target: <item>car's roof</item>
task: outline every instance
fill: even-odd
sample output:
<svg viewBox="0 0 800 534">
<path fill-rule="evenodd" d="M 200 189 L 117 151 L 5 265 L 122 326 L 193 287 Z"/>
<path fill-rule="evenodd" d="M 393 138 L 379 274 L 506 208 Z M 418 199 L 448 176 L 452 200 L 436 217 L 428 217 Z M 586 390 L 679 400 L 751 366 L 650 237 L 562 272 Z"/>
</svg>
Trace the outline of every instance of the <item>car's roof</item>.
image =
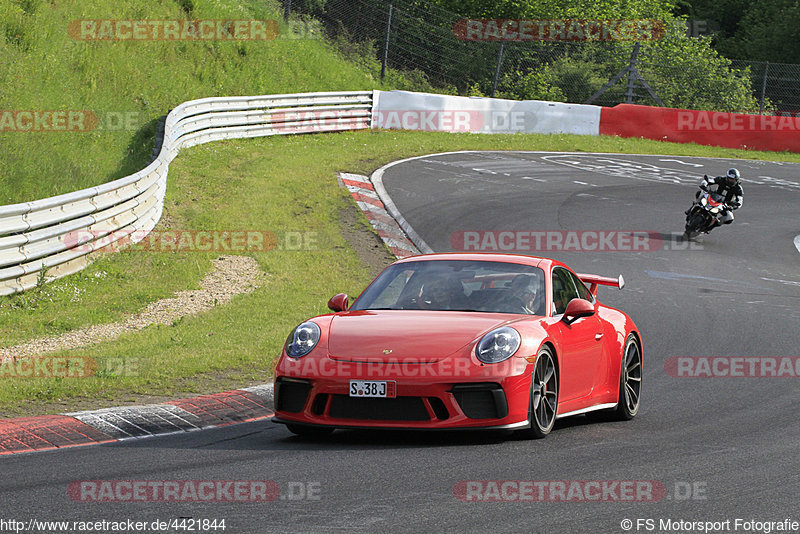
<svg viewBox="0 0 800 534">
<path fill-rule="evenodd" d="M 456 253 L 435 253 L 408 257 L 400 260 L 394 263 L 403 263 L 417 261 L 448 260 L 494 261 L 499 262 L 523 264 L 538 267 L 548 272 L 553 265 L 565 265 L 557 260 L 545 258 L 516 254 L 490 253 Z"/>
</svg>

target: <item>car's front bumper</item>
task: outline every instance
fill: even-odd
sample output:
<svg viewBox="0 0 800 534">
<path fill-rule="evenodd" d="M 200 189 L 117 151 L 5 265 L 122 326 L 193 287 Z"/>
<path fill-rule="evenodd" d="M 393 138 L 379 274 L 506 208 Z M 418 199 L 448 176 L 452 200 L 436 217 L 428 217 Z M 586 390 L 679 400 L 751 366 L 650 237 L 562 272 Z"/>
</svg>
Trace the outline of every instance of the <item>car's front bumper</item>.
<svg viewBox="0 0 800 534">
<path fill-rule="evenodd" d="M 530 397 L 530 375 L 523 371 L 520 375 L 457 381 L 448 378 L 423 380 L 398 377 L 385 377 L 396 382 L 397 398 L 369 398 L 349 396 L 349 379 L 333 378 L 308 378 L 281 376 L 276 377 L 275 398 L 276 414 L 274 421 L 278 423 L 346 428 L 443 429 L 476 428 L 522 428 L 528 425 Z"/>
</svg>

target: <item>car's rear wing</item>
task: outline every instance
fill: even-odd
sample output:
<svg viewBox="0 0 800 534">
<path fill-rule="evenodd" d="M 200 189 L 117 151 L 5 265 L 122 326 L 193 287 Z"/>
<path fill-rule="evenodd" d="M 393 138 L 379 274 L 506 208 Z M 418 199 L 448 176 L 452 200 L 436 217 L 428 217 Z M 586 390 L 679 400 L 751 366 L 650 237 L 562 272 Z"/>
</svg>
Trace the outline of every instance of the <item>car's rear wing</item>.
<svg viewBox="0 0 800 534">
<path fill-rule="evenodd" d="M 621 290 L 624 286 L 624 280 L 621 274 L 616 278 L 612 278 L 599 276 L 591 274 L 584 274 L 578 273 L 578 276 L 582 282 L 590 285 L 589 289 L 593 296 L 597 296 L 598 285 L 605 285 L 617 287 Z"/>
</svg>

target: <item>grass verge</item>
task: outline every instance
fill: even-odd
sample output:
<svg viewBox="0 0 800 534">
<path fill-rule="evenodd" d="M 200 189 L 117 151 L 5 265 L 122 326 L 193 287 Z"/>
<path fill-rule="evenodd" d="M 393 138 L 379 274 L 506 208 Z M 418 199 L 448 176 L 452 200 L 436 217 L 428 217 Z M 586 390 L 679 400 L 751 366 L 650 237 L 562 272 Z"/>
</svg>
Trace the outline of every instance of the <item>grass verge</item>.
<svg viewBox="0 0 800 534">
<path fill-rule="evenodd" d="M 384 86 L 365 69 L 347 60 L 330 43 L 314 38 L 293 39 L 285 26 L 280 2 L 273 0 L 84 0 L 61 2 L 45 0 L 5 1 L 0 2 L 0 112 L 0 205 L 30 201 L 101 184 L 137 172 L 149 162 L 157 119 L 183 101 L 205 97 L 367 89 Z M 270 40 L 84 40 L 72 38 L 67 30 L 72 21 L 99 20 L 144 20 L 276 20 L 282 27 L 278 39 Z M 48 111 L 86 112 L 79 130 L 26 131 L 27 125 L 14 119 L 16 112 L 44 112 Z M 395 85 L 403 76 L 393 76 Z"/>
</svg>

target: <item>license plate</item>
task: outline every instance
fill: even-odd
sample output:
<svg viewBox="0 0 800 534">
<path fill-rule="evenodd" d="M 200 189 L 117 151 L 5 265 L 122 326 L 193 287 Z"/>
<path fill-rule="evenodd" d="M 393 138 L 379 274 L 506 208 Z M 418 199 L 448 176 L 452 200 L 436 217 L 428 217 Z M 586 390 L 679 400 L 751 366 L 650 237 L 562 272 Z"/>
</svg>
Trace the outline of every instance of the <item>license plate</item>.
<svg viewBox="0 0 800 534">
<path fill-rule="evenodd" d="M 392 381 L 376 381 L 350 380 L 349 397 L 365 397 L 388 398 L 396 398 L 396 382 Z"/>
</svg>

